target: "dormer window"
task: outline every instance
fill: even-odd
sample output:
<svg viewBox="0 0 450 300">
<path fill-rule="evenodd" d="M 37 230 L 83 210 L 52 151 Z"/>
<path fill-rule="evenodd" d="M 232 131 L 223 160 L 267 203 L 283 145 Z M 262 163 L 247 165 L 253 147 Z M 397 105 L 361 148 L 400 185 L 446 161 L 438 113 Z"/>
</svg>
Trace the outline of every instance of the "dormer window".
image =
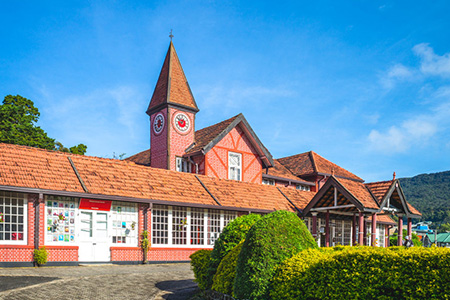
<svg viewBox="0 0 450 300">
<path fill-rule="evenodd" d="M 306 186 L 298 184 L 297 186 L 296 184 L 296 189 L 299 190 L 306 191 L 310 191 L 310 186 Z"/>
<path fill-rule="evenodd" d="M 271 179 L 263 179 L 262 182 L 262 184 L 269 185 L 275 186 L 273 185 L 275 185 L 275 181 Z"/>
<path fill-rule="evenodd" d="M 242 164 L 242 155 L 239 153 L 229 152 L 228 156 L 229 172 L 229 179 L 234 180 L 238 180 L 239 182 L 242 178 L 241 174 Z"/>
<path fill-rule="evenodd" d="M 176 171 L 182 172 L 191 173 L 191 163 L 187 160 L 181 157 L 176 157 Z"/>
</svg>

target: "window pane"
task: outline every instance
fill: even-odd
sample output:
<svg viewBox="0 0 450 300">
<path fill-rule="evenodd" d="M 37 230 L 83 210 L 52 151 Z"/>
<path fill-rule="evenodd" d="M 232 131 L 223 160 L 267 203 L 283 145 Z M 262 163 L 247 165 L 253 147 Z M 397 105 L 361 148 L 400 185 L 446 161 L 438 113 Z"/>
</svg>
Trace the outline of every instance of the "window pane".
<svg viewBox="0 0 450 300">
<path fill-rule="evenodd" d="M 21 241 L 24 237 L 23 233 L 23 229 L 26 224 L 24 224 L 24 211 L 23 206 L 25 195 L 20 193 L 0 192 L 0 212 L 2 212 L 2 217 L 3 221 L 0 225 L 0 240 L 7 241 Z"/>
</svg>

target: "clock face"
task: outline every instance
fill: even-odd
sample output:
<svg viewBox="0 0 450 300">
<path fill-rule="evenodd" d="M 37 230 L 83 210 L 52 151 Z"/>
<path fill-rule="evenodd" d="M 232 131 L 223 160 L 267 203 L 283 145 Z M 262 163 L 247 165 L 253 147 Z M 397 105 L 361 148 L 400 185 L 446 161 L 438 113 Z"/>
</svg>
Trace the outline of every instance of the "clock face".
<svg viewBox="0 0 450 300">
<path fill-rule="evenodd" d="M 176 113 L 173 120 L 175 128 L 181 133 L 187 133 L 190 127 L 190 120 L 186 114 L 182 113 Z"/>
<path fill-rule="evenodd" d="M 155 133 L 156 134 L 160 134 L 162 131 L 164 127 L 165 123 L 164 115 L 160 113 L 154 118 L 153 127 L 153 129 Z"/>
</svg>

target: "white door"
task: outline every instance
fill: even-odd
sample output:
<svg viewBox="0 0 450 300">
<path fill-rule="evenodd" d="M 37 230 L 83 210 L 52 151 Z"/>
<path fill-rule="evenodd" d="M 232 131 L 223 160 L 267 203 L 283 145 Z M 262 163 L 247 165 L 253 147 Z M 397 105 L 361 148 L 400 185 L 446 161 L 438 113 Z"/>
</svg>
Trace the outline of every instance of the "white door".
<svg viewBox="0 0 450 300">
<path fill-rule="evenodd" d="M 109 237 L 108 228 L 108 212 L 90 211 L 80 211 L 80 220 L 79 251 L 79 262 L 106 262 L 110 261 Z"/>
</svg>

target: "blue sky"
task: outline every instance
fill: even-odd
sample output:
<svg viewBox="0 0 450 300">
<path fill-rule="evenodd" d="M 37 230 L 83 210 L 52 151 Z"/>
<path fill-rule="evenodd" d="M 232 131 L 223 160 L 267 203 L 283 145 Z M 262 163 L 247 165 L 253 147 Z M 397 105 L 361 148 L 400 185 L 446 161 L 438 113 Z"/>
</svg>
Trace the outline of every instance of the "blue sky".
<svg viewBox="0 0 450 300">
<path fill-rule="evenodd" d="M 260 138 L 275 158 L 287 156 L 312 150 L 369 181 L 390 179 L 394 170 L 399 178 L 450 169 L 450 4 L 446 1 L 273 1 L 173 1 L 167 2 L 133 1 L 2 1 L 0 5 L 0 96 L 19 94 L 34 101 L 42 114 L 38 124 L 51 136 L 67 146 L 83 143 L 87 145 L 89 155 L 111 157 L 114 153 L 131 155 L 149 148 L 149 121 L 145 112 L 158 77 L 169 42 L 168 33 L 173 28 L 174 43 L 200 111 L 197 115 L 196 129 L 216 123 L 242 112 Z"/>
</svg>

